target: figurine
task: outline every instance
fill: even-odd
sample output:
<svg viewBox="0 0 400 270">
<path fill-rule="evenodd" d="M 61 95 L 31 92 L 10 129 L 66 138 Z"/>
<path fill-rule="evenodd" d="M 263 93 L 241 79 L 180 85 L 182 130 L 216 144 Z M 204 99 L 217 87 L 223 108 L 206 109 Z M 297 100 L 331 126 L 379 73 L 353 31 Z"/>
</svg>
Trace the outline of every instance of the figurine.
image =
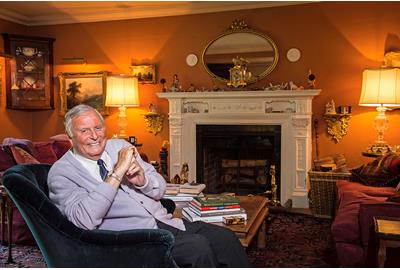
<svg viewBox="0 0 400 270">
<path fill-rule="evenodd" d="M 291 81 L 289 83 L 289 90 L 298 90 L 299 89 L 297 85 L 293 83 L 295 82 Z"/>
<path fill-rule="evenodd" d="M 159 154 L 160 160 L 160 171 L 162 175 L 165 179 L 168 179 L 168 166 L 167 161 L 168 155 L 168 151 L 167 146 L 168 148 L 169 143 L 166 139 L 165 141 L 163 141 Z"/>
<path fill-rule="evenodd" d="M 333 100 L 333 99 L 324 106 L 326 107 L 325 114 L 336 114 L 335 104 Z"/>
<path fill-rule="evenodd" d="M 196 90 L 196 89 L 193 83 L 192 82 L 187 90 L 189 92 L 195 92 Z"/>
<path fill-rule="evenodd" d="M 149 108 L 149 112 L 154 113 L 156 114 L 157 112 L 157 106 L 155 104 L 151 103 L 150 102 Z"/>
<path fill-rule="evenodd" d="M 166 92 L 167 89 L 165 85 L 166 81 L 166 79 L 162 78 L 161 77 L 160 82 L 162 85 L 162 92 Z"/>
<path fill-rule="evenodd" d="M 315 84 L 316 76 L 310 72 L 312 71 L 310 70 L 309 70 L 308 81 L 307 89 L 313 89 L 315 88 Z"/>
<path fill-rule="evenodd" d="M 184 184 L 188 182 L 189 182 L 189 168 L 187 163 L 185 163 L 187 162 L 183 163 L 182 168 L 180 174 L 180 184 Z"/>
<path fill-rule="evenodd" d="M 172 92 L 176 92 L 179 91 L 180 88 L 179 83 L 178 75 L 176 74 L 174 74 L 173 79 L 173 81 L 170 89 Z"/>
<path fill-rule="evenodd" d="M 387 52 L 384 56 L 384 67 L 400 67 L 400 52 Z"/>
<path fill-rule="evenodd" d="M 174 178 L 169 181 L 173 184 L 180 184 L 181 180 L 179 175 L 177 174 L 173 177 Z"/>
</svg>

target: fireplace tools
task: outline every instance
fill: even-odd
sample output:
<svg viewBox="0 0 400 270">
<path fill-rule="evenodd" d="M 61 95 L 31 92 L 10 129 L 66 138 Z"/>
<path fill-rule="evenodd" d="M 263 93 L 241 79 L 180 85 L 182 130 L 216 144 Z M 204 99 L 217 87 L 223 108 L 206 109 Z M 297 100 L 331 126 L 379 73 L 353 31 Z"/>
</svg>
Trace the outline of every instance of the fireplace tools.
<svg viewBox="0 0 400 270">
<path fill-rule="evenodd" d="M 280 206 L 281 204 L 279 200 L 278 201 L 277 187 L 275 173 L 275 165 L 271 165 L 269 174 L 271 175 L 271 190 L 268 190 L 263 193 L 267 194 L 271 194 L 271 199 L 268 203 L 272 206 Z"/>
</svg>

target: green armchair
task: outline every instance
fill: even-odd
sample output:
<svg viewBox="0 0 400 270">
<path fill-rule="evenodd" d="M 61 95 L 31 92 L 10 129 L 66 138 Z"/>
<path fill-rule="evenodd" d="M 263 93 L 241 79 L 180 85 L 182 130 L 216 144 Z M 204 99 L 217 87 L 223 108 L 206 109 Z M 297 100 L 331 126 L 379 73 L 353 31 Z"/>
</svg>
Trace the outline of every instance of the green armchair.
<svg viewBox="0 0 400 270">
<path fill-rule="evenodd" d="M 11 198 L 18 208 L 32 233 L 34 238 L 42 253 L 48 267 L 177 267 L 172 257 L 171 252 L 175 237 L 169 232 L 161 229 L 141 229 L 121 231 L 93 230 L 83 230 L 71 223 L 48 198 L 47 175 L 51 165 L 43 164 L 24 164 L 14 166 L 6 171 L 3 176 L 3 185 Z"/>
</svg>

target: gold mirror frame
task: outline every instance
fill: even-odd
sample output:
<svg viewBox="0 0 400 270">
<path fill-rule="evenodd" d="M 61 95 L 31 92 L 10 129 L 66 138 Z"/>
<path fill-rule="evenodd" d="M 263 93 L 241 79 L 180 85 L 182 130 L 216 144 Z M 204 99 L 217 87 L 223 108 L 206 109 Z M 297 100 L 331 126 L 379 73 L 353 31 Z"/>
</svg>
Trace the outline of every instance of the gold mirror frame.
<svg viewBox="0 0 400 270">
<path fill-rule="evenodd" d="M 226 71 L 228 75 L 227 78 L 222 77 L 216 74 L 210 70 L 206 62 L 206 54 L 211 45 L 222 38 L 226 37 L 233 34 L 244 33 L 256 35 L 259 39 L 260 37 L 268 42 L 271 47 L 273 54 L 273 59 L 271 64 L 264 70 L 258 74 L 252 74 L 251 78 L 247 82 L 248 84 L 256 82 L 264 78 L 273 71 L 277 64 L 278 63 L 279 55 L 277 47 L 274 41 L 269 37 L 248 27 L 243 20 L 239 21 L 235 20 L 232 24 L 228 29 L 209 42 L 203 51 L 202 56 L 202 62 L 203 66 L 209 75 L 221 82 L 225 84 L 229 83 L 229 66 Z M 237 57 L 241 57 L 240 53 L 229 55 L 232 59 Z M 252 72 L 251 67 L 248 71 Z M 234 66 L 232 61 L 232 67 Z"/>
</svg>

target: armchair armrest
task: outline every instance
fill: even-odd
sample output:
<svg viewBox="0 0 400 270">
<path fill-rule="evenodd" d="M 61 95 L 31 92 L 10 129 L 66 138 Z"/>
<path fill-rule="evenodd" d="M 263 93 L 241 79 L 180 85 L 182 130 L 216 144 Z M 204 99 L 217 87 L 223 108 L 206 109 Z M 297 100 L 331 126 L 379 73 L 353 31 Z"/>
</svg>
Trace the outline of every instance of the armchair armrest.
<svg viewBox="0 0 400 270">
<path fill-rule="evenodd" d="M 359 223 L 361 236 L 361 240 L 363 247 L 368 247 L 370 236 L 371 230 L 374 231 L 374 224 L 373 217 L 376 216 L 395 217 L 400 218 L 400 204 L 391 202 L 383 202 L 381 203 L 364 203 L 360 205 L 359 214 Z"/>
</svg>

